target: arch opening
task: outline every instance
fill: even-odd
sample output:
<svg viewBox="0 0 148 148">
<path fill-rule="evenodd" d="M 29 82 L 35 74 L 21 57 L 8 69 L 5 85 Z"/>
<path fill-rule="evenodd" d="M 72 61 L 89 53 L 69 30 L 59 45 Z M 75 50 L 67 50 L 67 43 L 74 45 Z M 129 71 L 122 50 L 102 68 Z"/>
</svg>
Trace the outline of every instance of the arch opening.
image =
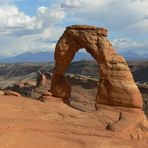
<svg viewBox="0 0 148 148">
<path fill-rule="evenodd" d="M 71 89 L 71 98 L 69 98 L 69 105 L 74 108 L 78 109 L 78 110 L 87 112 L 91 112 L 96 110 L 95 105 L 96 98 L 97 92 L 98 74 L 98 68 L 97 64 L 95 60 L 91 55 L 91 54 L 86 51 L 86 49 L 82 48 L 84 49 L 79 49 L 77 53 L 76 51 L 74 58 L 71 62 L 67 70 L 66 71 L 65 75 L 67 79 L 70 83 Z"/>
<path fill-rule="evenodd" d="M 76 51 L 74 58 L 71 62 L 67 70 L 66 69 L 66 73 L 70 73 L 75 74 L 86 76 L 90 78 L 98 78 L 98 69 L 97 71 L 98 67 L 97 69 L 98 66 L 96 60 L 91 56 L 92 55 L 85 50 L 87 49 L 79 49 L 77 53 Z"/>
</svg>

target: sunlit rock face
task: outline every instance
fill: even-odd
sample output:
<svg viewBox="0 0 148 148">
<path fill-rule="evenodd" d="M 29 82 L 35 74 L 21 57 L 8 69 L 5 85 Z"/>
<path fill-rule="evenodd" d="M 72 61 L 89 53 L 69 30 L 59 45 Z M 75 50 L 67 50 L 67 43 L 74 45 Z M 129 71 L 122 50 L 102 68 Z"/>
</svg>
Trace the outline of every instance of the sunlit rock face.
<svg viewBox="0 0 148 148">
<path fill-rule="evenodd" d="M 99 104 L 103 104 L 113 106 L 141 108 L 144 106 L 140 92 L 135 83 L 132 75 L 129 68 L 126 63 L 126 62 L 122 56 L 118 55 L 110 42 L 107 38 L 107 33 L 108 33 L 107 29 L 92 26 L 80 25 L 74 25 L 66 28 L 63 34 L 60 38 L 56 46 L 55 51 L 55 66 L 52 78 L 51 89 L 53 96 L 60 97 L 67 99 L 71 97 L 71 88 L 69 83 L 65 77 L 64 74 L 74 57 L 76 52 L 81 48 L 85 48 L 87 52 L 91 54 L 91 56 L 95 59 L 98 64 L 99 69 L 98 71 L 100 78 L 98 88 L 98 92 L 96 98 L 96 108 Z"/>
</svg>

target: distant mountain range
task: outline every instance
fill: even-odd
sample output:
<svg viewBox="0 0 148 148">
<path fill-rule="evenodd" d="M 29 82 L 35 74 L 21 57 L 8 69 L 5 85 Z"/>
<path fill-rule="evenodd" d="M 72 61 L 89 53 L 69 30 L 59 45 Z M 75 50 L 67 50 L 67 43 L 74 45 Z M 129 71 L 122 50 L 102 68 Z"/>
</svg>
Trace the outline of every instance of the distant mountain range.
<svg viewBox="0 0 148 148">
<path fill-rule="evenodd" d="M 52 52 L 39 52 L 35 53 L 29 52 L 27 52 L 16 56 L 2 59 L 0 59 L 0 63 L 16 63 L 31 62 L 42 62 L 53 61 L 54 55 L 54 53 Z"/>
<path fill-rule="evenodd" d="M 35 53 L 29 52 L 27 52 L 16 56 L 2 59 L 0 59 L 0 63 L 15 63 L 32 62 L 53 62 L 54 60 L 54 52 L 39 52 Z M 133 52 L 127 51 L 128 52 L 124 52 L 120 53 L 120 55 L 124 56 L 125 59 L 129 61 L 134 60 L 148 60 L 148 54 L 142 55 L 137 54 Z M 90 55 L 85 52 L 80 52 L 76 53 L 76 54 L 73 60 L 74 61 L 79 61 L 83 59 L 87 60 L 91 60 L 93 59 Z"/>
<path fill-rule="evenodd" d="M 140 60 L 138 61 L 143 60 L 148 60 L 148 54 L 139 55 L 139 54 L 129 51 L 125 51 L 127 52 L 120 52 L 119 54 L 123 56 L 126 60 L 130 61 L 135 60 Z"/>
</svg>

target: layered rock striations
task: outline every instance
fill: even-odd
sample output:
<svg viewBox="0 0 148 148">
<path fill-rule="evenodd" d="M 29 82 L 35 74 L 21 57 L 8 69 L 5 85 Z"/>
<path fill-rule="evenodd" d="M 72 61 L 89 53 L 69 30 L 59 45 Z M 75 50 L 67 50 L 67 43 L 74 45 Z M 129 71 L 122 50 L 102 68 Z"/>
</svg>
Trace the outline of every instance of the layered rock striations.
<svg viewBox="0 0 148 148">
<path fill-rule="evenodd" d="M 70 84 L 64 75 L 66 70 L 73 59 L 77 51 L 82 48 L 85 48 L 87 52 L 91 54 L 91 55 L 97 62 L 99 67 L 98 72 L 100 76 L 97 95 L 96 98 L 96 110 L 102 112 L 102 109 L 110 110 L 114 110 L 117 114 L 117 120 L 109 123 L 106 127 L 106 129 L 114 131 L 124 131 L 129 133 L 129 134 L 133 133 L 134 136 L 138 137 L 142 137 L 144 131 L 148 130 L 148 123 L 143 111 L 142 112 L 143 104 L 142 97 L 140 92 L 134 81 L 130 70 L 126 62 L 122 56 L 118 55 L 110 42 L 107 38 L 107 30 L 103 28 L 96 27 L 83 25 L 74 25 L 66 28 L 63 34 L 60 38 L 56 46 L 55 51 L 55 66 L 52 77 L 51 82 L 51 91 L 53 96 L 60 97 L 68 100 L 71 96 L 71 89 Z"/>
<path fill-rule="evenodd" d="M 53 96 L 65 98 L 67 99 L 71 97 L 71 88 L 69 83 L 65 77 L 64 74 L 74 57 L 76 52 L 81 48 L 85 48 L 87 52 L 91 54 L 93 58 L 97 61 L 99 69 L 98 71 L 100 78 L 98 88 L 98 92 L 96 98 L 96 106 L 98 109 L 98 105 L 101 104 L 113 106 L 127 107 L 136 108 L 142 108 L 143 106 L 142 98 L 140 92 L 135 83 L 132 75 L 129 68 L 126 63 L 126 62 L 122 56 L 118 55 L 110 42 L 107 38 L 107 30 L 103 28 L 93 27 L 95 26 L 75 25 L 66 28 L 65 31 L 59 40 L 56 46 L 55 53 L 55 66 L 52 79 L 51 89 Z"/>
</svg>

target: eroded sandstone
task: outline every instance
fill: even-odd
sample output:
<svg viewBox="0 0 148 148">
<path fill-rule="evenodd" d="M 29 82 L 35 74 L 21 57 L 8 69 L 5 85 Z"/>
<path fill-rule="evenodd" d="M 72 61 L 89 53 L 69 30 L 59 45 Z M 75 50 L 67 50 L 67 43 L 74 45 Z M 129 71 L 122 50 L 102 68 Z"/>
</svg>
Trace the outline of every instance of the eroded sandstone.
<svg viewBox="0 0 148 148">
<path fill-rule="evenodd" d="M 91 54 L 97 62 L 99 66 L 98 74 L 100 74 L 100 78 L 99 82 L 98 91 L 96 98 L 96 108 L 100 104 L 102 104 L 114 106 L 127 107 L 142 108 L 143 106 L 142 98 L 140 92 L 135 83 L 132 75 L 123 57 L 117 54 L 111 43 L 110 43 L 106 37 L 107 35 L 107 29 L 90 26 L 82 25 L 84 26 L 78 25 L 68 26 L 67 28 L 58 42 L 56 46 L 55 53 L 55 68 L 53 74 L 51 86 L 51 90 L 53 95 L 58 97 L 67 98 L 67 99 L 71 97 L 71 88 L 69 83 L 65 77 L 64 74 L 70 63 L 73 59 L 76 52 L 81 48 L 85 48 L 87 52 Z"/>
<path fill-rule="evenodd" d="M 134 81 L 133 77 L 129 68 L 126 62 L 122 56 L 118 55 L 110 42 L 107 38 L 107 30 L 102 28 L 95 27 L 89 26 L 74 25 L 74 26 L 67 27 L 63 34 L 60 38 L 56 46 L 55 51 L 55 66 L 52 77 L 51 82 L 51 89 L 52 95 L 56 97 L 60 97 L 68 100 L 71 96 L 71 88 L 70 84 L 64 75 L 64 74 L 70 63 L 73 59 L 77 51 L 82 48 L 85 48 L 87 52 L 91 54 L 98 64 L 99 69 L 98 72 L 100 76 L 97 95 L 96 98 L 96 109 L 99 110 L 102 106 L 108 109 L 109 108 L 115 109 L 118 114 L 117 120 L 108 124 L 105 128 L 114 131 L 119 131 L 131 133 L 136 132 L 139 137 L 144 130 L 148 130 L 148 123 L 146 118 L 142 110 L 143 106 L 143 102 L 141 94 L 137 86 Z M 137 129 L 141 132 L 137 133 Z"/>
</svg>

